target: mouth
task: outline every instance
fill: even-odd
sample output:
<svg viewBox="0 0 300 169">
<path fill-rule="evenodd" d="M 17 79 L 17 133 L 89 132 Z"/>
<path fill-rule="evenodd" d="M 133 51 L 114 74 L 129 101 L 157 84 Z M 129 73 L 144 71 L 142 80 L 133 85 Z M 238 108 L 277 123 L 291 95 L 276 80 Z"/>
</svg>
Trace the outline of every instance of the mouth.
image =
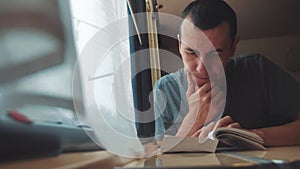
<svg viewBox="0 0 300 169">
<path fill-rule="evenodd" d="M 210 78 L 208 77 L 194 76 L 194 79 L 198 86 L 201 86 L 210 81 Z"/>
</svg>

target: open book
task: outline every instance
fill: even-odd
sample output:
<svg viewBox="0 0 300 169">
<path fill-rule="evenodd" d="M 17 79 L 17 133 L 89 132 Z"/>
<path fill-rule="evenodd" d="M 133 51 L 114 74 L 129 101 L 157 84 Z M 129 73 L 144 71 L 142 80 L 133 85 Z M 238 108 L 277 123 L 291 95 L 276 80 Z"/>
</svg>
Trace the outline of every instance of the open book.
<svg viewBox="0 0 300 169">
<path fill-rule="evenodd" d="M 165 136 L 161 148 L 161 152 L 215 152 L 217 148 L 219 142 L 226 146 L 226 147 L 230 147 L 234 149 L 245 150 L 265 150 L 265 147 L 262 145 L 263 141 L 261 137 L 254 133 L 249 131 L 235 128 L 222 127 L 224 128 L 219 128 L 209 134 L 208 138 L 189 137 Z"/>
</svg>

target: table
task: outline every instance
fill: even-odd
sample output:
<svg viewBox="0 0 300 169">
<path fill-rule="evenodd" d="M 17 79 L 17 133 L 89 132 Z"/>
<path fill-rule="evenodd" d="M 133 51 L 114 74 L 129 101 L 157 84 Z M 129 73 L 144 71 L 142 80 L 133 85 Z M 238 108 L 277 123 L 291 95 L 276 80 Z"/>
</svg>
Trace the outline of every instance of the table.
<svg viewBox="0 0 300 169">
<path fill-rule="evenodd" d="M 204 168 L 260 168 L 278 168 L 282 169 L 287 168 L 300 168 L 300 146 L 291 146 L 289 147 L 276 147 L 268 148 L 267 151 L 233 151 L 213 153 L 183 153 L 163 154 L 150 157 L 137 159 L 121 157 L 117 156 L 105 151 L 69 153 L 64 154 L 54 157 L 41 158 L 21 161 L 13 161 L 4 163 L 0 163 L 0 169 L 17 169 L 21 168 L 40 169 L 48 169 L 52 168 L 61 169 L 86 169 L 90 168 L 95 169 L 129 168 Z"/>
<path fill-rule="evenodd" d="M 52 168 L 59 169 L 111 169 L 117 166 L 122 166 L 135 159 L 120 157 L 117 156 L 105 151 L 94 151 L 92 152 L 86 152 L 68 153 L 62 154 L 58 156 L 54 157 L 40 158 L 28 160 L 19 161 L 15 161 L 0 163 L 0 169 L 22 169 L 20 168 L 29 169 L 54 169 Z"/>
<path fill-rule="evenodd" d="M 133 161 L 128 164 L 123 166 L 125 168 L 160 168 L 164 167 L 169 168 L 221 168 L 284 168 L 300 168 L 300 146 L 291 146 L 289 147 L 276 147 L 268 148 L 267 151 L 233 151 L 214 153 L 182 153 L 164 154 L 154 157 L 141 159 Z"/>
</svg>

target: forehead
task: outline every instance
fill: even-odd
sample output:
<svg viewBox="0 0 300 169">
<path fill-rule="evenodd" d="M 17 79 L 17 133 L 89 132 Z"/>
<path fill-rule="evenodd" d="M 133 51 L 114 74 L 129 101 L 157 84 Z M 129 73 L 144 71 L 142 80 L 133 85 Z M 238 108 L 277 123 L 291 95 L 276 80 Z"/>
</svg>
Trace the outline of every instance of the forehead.
<svg viewBox="0 0 300 169">
<path fill-rule="evenodd" d="M 203 31 L 198 28 L 192 23 L 190 18 L 185 18 L 182 24 L 181 31 L 181 43 L 193 49 L 203 51 L 209 51 L 214 49 L 215 48 L 227 48 L 230 44 L 231 46 L 230 30 L 229 25 L 227 22 L 223 22 L 216 27 L 211 29 L 205 30 Z"/>
</svg>

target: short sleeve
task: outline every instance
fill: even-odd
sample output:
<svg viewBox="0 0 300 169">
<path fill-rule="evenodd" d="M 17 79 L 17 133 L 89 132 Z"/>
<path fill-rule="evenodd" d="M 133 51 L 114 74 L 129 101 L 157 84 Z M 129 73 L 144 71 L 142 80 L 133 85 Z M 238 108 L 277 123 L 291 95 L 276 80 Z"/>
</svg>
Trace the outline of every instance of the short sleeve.
<svg viewBox="0 0 300 169">
<path fill-rule="evenodd" d="M 164 109 L 165 106 L 162 106 L 166 104 L 165 97 L 165 96 L 160 88 L 160 82 L 158 81 L 155 86 L 154 89 L 154 104 L 155 122 L 155 139 L 158 140 L 162 140 L 165 131 L 164 122 L 164 121 L 168 120 L 163 117 L 162 114 L 167 114 Z"/>
<path fill-rule="evenodd" d="M 176 72 L 163 77 L 157 81 L 154 87 L 154 111 L 156 120 L 155 121 L 155 136 L 157 140 L 161 140 L 165 134 L 170 135 L 174 135 L 177 133 L 178 127 L 181 123 L 182 119 L 182 112 L 186 112 L 187 107 L 185 95 L 185 87 L 184 83 L 186 83 L 182 76 L 183 70 L 180 70 Z"/>
</svg>

